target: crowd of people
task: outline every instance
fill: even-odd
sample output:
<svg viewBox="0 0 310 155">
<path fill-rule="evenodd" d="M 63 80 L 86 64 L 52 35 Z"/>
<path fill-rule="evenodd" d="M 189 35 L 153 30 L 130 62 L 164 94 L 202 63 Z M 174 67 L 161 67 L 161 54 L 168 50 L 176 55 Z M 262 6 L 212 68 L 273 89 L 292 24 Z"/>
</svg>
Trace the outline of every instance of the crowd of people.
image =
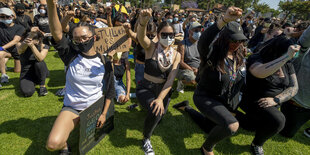
<svg viewBox="0 0 310 155">
<path fill-rule="evenodd" d="M 52 128 L 47 141 L 46 148 L 51 151 L 59 150 L 60 154 L 71 154 L 71 149 L 67 141 L 71 131 L 79 124 L 79 113 L 104 96 L 105 106 L 98 120 L 97 127 L 101 128 L 106 120 L 106 115 L 112 100 L 123 104 L 128 102 L 131 97 L 137 97 L 138 103 L 128 106 L 129 110 L 139 106 L 147 112 L 145 119 L 143 131 L 142 149 L 146 155 L 155 155 L 151 142 L 151 135 L 167 111 L 174 90 L 178 93 L 184 93 L 185 87 L 190 86 L 195 88 L 193 96 L 194 103 L 199 111 L 191 107 L 188 100 L 172 105 L 176 109 L 186 112 L 201 129 L 208 134 L 207 138 L 201 148 L 201 154 L 212 155 L 216 144 L 236 133 L 239 127 L 255 132 L 255 136 L 250 146 L 252 153 L 256 155 L 264 155 L 263 146 L 266 141 L 277 134 L 290 138 L 310 119 L 310 52 L 310 29 L 308 21 L 255 17 L 256 13 L 252 11 L 244 13 L 242 9 L 235 7 L 230 7 L 223 13 L 202 12 L 198 13 L 167 10 L 142 9 L 134 7 L 126 7 L 119 3 L 100 3 L 90 4 L 86 1 L 82 3 L 76 1 L 66 4 L 60 4 L 55 0 L 39 1 L 35 0 L 31 3 L 21 0 L 20 2 L 10 1 L 0 4 L 0 67 L 2 84 L 10 83 L 6 65 L 10 57 L 14 59 L 14 72 L 20 73 L 20 90 L 25 97 L 31 97 L 35 92 L 36 84 L 40 87 L 38 94 L 44 97 L 48 92 L 45 82 L 50 73 L 44 60 L 48 54 L 50 47 L 55 48 L 65 67 L 66 83 L 60 94 L 64 95 L 64 104 Z M 128 36 L 129 46 L 133 47 L 135 82 L 137 86 L 136 92 L 130 92 L 132 79 L 129 59 L 130 51 L 121 53 L 114 50 L 103 55 L 98 53 L 93 44 L 100 39 L 96 33 L 95 28 L 116 27 L 123 26 Z M 310 138 L 310 127 L 303 132 Z M 176 89 L 172 88 L 175 80 L 177 80 Z M 126 83 L 122 82 L 126 73 Z"/>
</svg>

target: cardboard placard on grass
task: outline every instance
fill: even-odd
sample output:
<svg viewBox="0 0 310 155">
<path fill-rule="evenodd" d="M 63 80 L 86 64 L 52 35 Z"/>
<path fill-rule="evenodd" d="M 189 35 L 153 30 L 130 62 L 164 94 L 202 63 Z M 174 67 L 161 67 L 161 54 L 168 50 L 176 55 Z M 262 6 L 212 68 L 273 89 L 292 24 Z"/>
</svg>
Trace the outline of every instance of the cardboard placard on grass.
<svg viewBox="0 0 310 155">
<path fill-rule="evenodd" d="M 104 96 L 97 101 L 89 107 L 81 112 L 79 115 L 80 117 L 80 125 L 79 146 L 79 153 L 83 155 L 84 154 L 85 154 L 90 150 L 104 138 L 106 134 L 108 134 L 114 127 L 114 104 L 113 99 L 111 102 L 106 116 L 106 120 L 103 127 L 101 128 L 96 128 L 97 123 L 98 119 L 102 113 L 103 110 L 105 105 L 105 101 Z"/>
<path fill-rule="evenodd" d="M 100 53 L 102 54 L 104 53 L 108 53 L 114 50 L 117 52 L 125 52 L 129 51 L 129 39 L 124 27 L 120 26 L 118 27 L 112 27 L 96 29 L 96 33 L 98 37 L 99 35 L 99 40 L 95 42 L 95 50 Z"/>
</svg>

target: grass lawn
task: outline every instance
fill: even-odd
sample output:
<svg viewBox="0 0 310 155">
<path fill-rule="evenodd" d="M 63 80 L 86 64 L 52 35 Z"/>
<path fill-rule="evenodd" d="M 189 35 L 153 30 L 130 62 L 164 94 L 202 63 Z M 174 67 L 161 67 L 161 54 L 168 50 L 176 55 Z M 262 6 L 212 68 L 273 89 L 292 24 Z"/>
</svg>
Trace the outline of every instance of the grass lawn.
<svg viewBox="0 0 310 155">
<path fill-rule="evenodd" d="M 13 73 L 12 70 L 8 71 L 10 78 L 10 84 L 4 84 L 0 91 L 0 155 L 10 155 L 25 154 L 29 155 L 44 154 L 52 154 L 45 149 L 45 143 L 54 121 L 60 110 L 63 104 L 63 98 L 55 95 L 56 91 L 64 86 L 64 67 L 56 52 L 49 52 L 46 62 L 50 71 L 50 76 L 46 82 L 49 93 L 46 97 L 38 97 L 37 91 L 31 98 L 26 98 L 22 97 L 19 89 L 19 74 Z M 174 93 L 167 113 L 160 124 L 155 130 L 151 140 L 156 154 L 173 154 L 177 155 L 184 154 L 200 154 L 199 149 L 203 143 L 207 135 L 202 132 L 197 125 L 192 122 L 188 115 L 182 113 L 172 108 L 173 104 L 180 102 L 186 99 L 190 100 L 190 104 L 194 106 L 192 99 L 193 92 L 193 88 L 188 88 L 185 94 Z M 93 155 L 102 154 L 128 154 L 132 155 L 139 154 L 143 154 L 141 147 L 141 142 L 145 112 L 139 109 L 132 111 L 126 111 L 126 106 L 137 101 L 133 98 L 131 102 L 121 105 L 115 105 L 115 129 L 87 154 Z M 303 135 L 303 131 L 306 127 L 310 127 L 310 121 L 306 125 L 301 128 L 294 138 L 287 139 L 277 135 L 268 141 L 264 146 L 265 154 L 270 155 L 282 154 L 285 155 L 310 155 L 310 139 Z M 249 145 L 253 139 L 254 133 L 240 129 L 236 135 L 221 142 L 215 147 L 215 154 L 250 154 Z M 74 154 L 77 154 L 76 150 L 78 145 L 77 138 L 77 130 L 76 129 L 69 139 L 69 143 L 75 150 Z M 8 61 L 8 67 L 13 67 L 13 60 Z M 132 91 L 134 91 L 135 85 L 132 81 Z M 134 71 L 132 70 L 132 78 L 134 81 Z"/>
</svg>

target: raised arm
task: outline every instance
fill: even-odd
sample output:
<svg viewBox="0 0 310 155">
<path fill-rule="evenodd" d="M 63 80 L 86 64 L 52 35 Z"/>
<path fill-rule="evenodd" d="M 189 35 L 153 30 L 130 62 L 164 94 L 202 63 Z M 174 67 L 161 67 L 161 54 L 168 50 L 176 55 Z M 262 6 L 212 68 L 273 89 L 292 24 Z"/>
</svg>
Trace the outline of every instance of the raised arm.
<svg viewBox="0 0 310 155">
<path fill-rule="evenodd" d="M 130 23 L 124 23 L 123 26 L 124 27 L 127 34 L 130 38 L 136 42 L 138 42 L 137 35 L 136 33 L 131 30 L 131 26 Z"/>
<path fill-rule="evenodd" d="M 56 4 L 57 0 L 47 0 L 48 16 L 50 30 L 54 40 L 57 42 L 59 42 L 62 38 L 63 36 L 62 27 L 58 17 L 57 12 Z"/>
<path fill-rule="evenodd" d="M 65 33 L 69 32 L 70 26 L 68 24 L 72 18 L 75 14 L 75 12 L 73 11 L 68 11 L 65 17 L 62 19 L 61 24 L 63 32 L 67 32 Z"/>
<path fill-rule="evenodd" d="M 149 49 L 151 44 L 151 40 L 146 36 L 146 30 L 147 24 L 150 19 L 152 15 L 152 9 L 145 9 L 140 12 L 139 22 L 137 30 L 137 37 L 140 44 L 145 50 L 146 52 L 150 50 L 147 49 Z"/>
<path fill-rule="evenodd" d="M 249 69 L 252 75 L 258 78 L 265 78 L 273 74 L 282 67 L 285 63 L 293 58 L 296 53 L 296 52 L 300 50 L 300 46 L 298 45 L 291 45 L 288 50 L 288 52 L 284 55 L 270 62 L 263 64 L 259 62 L 257 62 L 251 65 Z"/>
</svg>

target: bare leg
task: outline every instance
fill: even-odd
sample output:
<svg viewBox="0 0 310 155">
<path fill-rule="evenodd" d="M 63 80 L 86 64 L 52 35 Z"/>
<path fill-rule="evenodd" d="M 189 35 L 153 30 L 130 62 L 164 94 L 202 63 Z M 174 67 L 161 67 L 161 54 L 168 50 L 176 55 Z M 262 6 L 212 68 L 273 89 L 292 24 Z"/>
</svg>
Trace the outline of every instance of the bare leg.
<svg viewBox="0 0 310 155">
<path fill-rule="evenodd" d="M 20 60 L 14 60 L 14 72 L 16 73 L 20 73 L 21 71 L 21 64 Z"/>
<path fill-rule="evenodd" d="M 69 111 L 62 111 L 58 116 L 54 124 L 47 141 L 46 148 L 50 151 L 52 151 L 64 149 L 67 147 L 67 143 L 66 142 L 71 132 L 76 126 L 79 122 L 79 116 Z"/>
</svg>

